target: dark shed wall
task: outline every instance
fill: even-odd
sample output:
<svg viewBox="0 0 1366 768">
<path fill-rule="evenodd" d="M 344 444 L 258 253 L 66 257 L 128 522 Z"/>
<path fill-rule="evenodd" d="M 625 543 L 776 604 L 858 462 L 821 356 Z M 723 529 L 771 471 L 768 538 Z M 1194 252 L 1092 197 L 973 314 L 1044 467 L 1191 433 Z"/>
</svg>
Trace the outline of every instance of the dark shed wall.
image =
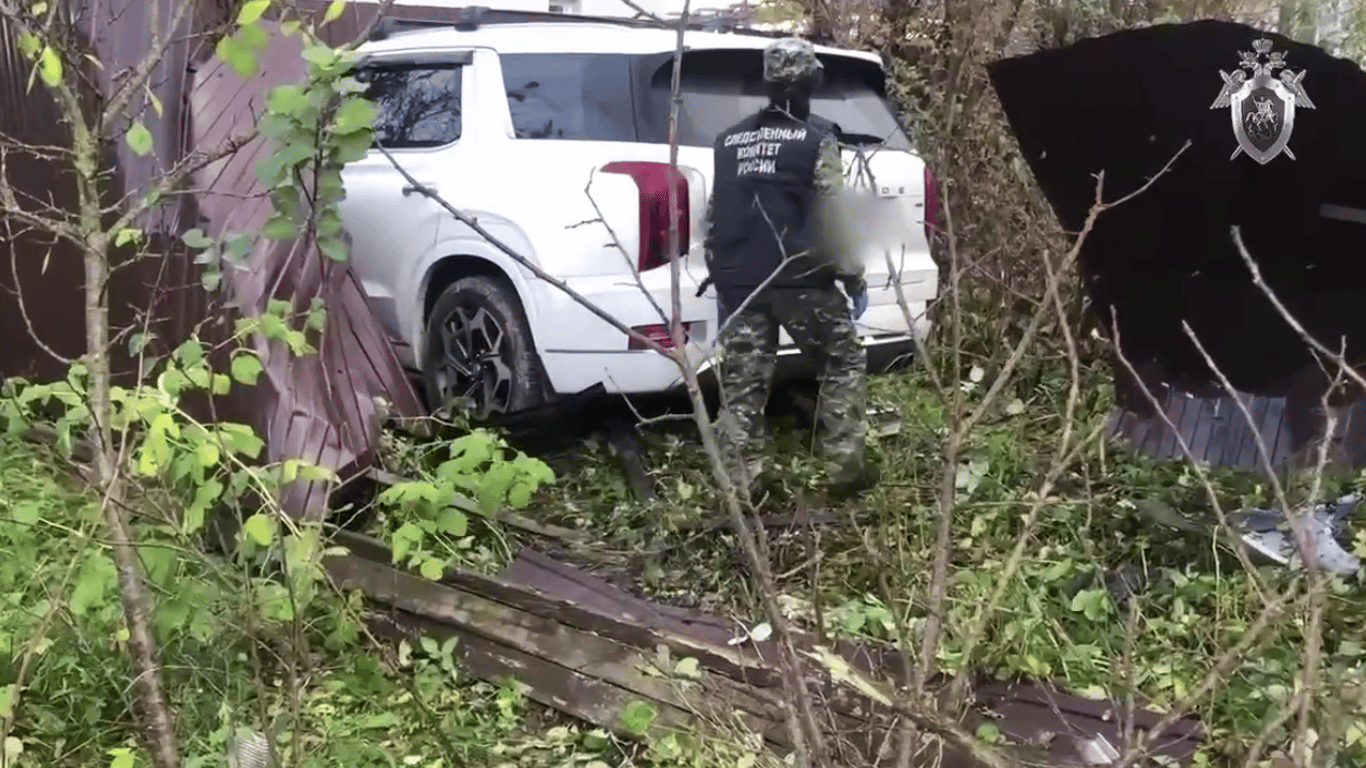
<svg viewBox="0 0 1366 768">
<path fill-rule="evenodd" d="M 106 206 L 141 190 L 185 156 L 184 85 L 191 49 L 197 42 L 190 32 L 214 24 L 221 11 L 195 0 L 78 0 L 67 7 L 82 47 L 100 61 L 100 67 L 84 61 L 86 81 L 96 87 L 85 94 L 94 105 L 111 99 L 114 81 L 140 64 L 154 47 L 154 25 L 166 28 L 182 7 L 176 28 L 161 35 L 163 51 L 146 89 L 130 101 L 126 113 L 145 124 L 154 138 L 154 151 L 144 158 L 132 152 L 120 137 L 105 146 Z M 0 333 L 7 343 L 0 350 L 0 375 L 48 379 L 64 376 L 66 365 L 43 348 L 70 359 L 85 353 L 83 310 L 84 269 L 79 249 L 46 233 L 0 217 Z M 178 237 L 193 206 L 185 195 L 173 195 L 134 225 L 146 233 L 151 244 L 138 259 L 131 247 L 118 256 L 109 291 L 113 329 L 140 328 L 150 315 L 152 339 L 181 340 L 192 326 L 207 315 L 207 298 L 199 287 L 196 269 L 179 249 Z M 25 208 L 42 206 L 71 215 L 76 209 L 76 190 L 69 161 L 38 158 L 32 147 L 70 147 L 70 133 L 42 82 L 29 83 L 30 67 L 16 48 L 17 31 L 9 21 L 0 17 L 0 142 L 8 148 L 9 179 Z M 111 351 L 113 366 L 124 382 L 138 363 L 128 352 L 128 333 L 123 333 Z M 148 91 L 156 95 L 162 111 L 152 109 Z"/>
<path fill-rule="evenodd" d="M 0 377 L 17 376 L 52 378 L 65 374 L 65 365 L 47 353 L 29 331 L 29 326 L 54 353 L 73 358 L 84 351 L 84 333 L 81 324 L 72 322 L 71 311 L 79 316 L 83 276 L 79 252 L 72 245 L 14 219 L 0 217 L 0 337 L 5 340 L 0 357 Z M 19 151 L 18 147 L 38 145 L 61 146 L 68 144 L 68 133 L 59 120 L 58 109 L 40 83 L 28 88 L 29 68 L 16 45 L 16 31 L 7 19 L 0 15 L 0 141 L 6 156 L 6 174 L 22 207 L 33 212 L 47 206 L 63 211 L 75 205 L 75 188 L 64 164 Z"/>
</svg>

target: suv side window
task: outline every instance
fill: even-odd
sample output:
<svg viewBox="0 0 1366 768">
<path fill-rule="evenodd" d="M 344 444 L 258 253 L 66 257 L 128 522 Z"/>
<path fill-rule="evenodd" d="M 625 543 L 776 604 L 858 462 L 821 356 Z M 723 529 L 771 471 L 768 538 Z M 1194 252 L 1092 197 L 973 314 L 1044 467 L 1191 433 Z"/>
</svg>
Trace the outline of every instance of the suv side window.
<svg viewBox="0 0 1366 768">
<path fill-rule="evenodd" d="M 360 78 L 368 84 L 367 96 L 376 106 L 373 144 L 388 149 L 429 148 L 442 146 L 458 140 L 461 134 L 462 65 L 447 63 L 423 63 L 419 64 L 377 64 L 365 68 Z"/>
<path fill-rule="evenodd" d="M 631 56 L 622 54 L 504 54 L 499 55 L 507 99 L 517 139 L 585 140 L 635 142 L 636 136 L 630 73 Z"/>
</svg>

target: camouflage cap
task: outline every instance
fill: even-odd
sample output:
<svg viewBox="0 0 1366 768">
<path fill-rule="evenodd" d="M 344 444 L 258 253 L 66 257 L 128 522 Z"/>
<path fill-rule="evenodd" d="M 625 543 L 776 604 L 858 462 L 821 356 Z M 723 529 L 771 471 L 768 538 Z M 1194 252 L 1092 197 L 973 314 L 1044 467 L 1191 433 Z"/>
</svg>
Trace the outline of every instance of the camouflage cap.
<svg viewBox="0 0 1366 768">
<path fill-rule="evenodd" d="M 764 49 L 763 77 L 766 82 L 783 82 L 795 80 L 803 76 L 822 69 L 822 65 L 817 58 L 814 48 L 809 42 L 796 37 L 788 37 L 777 40 Z"/>
</svg>

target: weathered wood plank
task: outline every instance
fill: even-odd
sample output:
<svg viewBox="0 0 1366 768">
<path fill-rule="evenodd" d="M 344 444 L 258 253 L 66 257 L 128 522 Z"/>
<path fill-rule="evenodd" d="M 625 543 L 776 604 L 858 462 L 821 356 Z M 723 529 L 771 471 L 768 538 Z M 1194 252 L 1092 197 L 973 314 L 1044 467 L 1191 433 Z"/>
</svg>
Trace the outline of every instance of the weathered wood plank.
<svg viewBox="0 0 1366 768">
<path fill-rule="evenodd" d="M 325 565 L 339 587 L 360 589 L 371 600 L 437 621 L 516 653 L 501 653 L 498 663 L 511 668 L 531 657 L 573 672 L 606 682 L 634 695 L 707 717 L 728 716 L 735 712 L 751 730 L 784 743 L 781 703 L 765 690 L 753 689 L 722 675 L 706 675 L 694 682 L 666 678 L 669 669 L 654 677 L 643 670 L 652 668 L 652 660 L 640 650 L 467 592 L 417 577 L 376 562 L 353 556 L 329 558 Z"/>
<path fill-rule="evenodd" d="M 528 697 L 550 708 L 566 713 L 623 737 L 632 737 L 621 722 L 620 715 L 630 703 L 642 699 L 639 695 L 606 681 L 461 631 L 447 623 L 392 609 L 370 618 L 370 624 L 384 636 L 395 640 L 401 636 L 415 643 L 423 635 L 442 641 L 452 636 L 459 639 L 456 652 L 466 671 L 476 677 L 496 684 L 510 677 L 522 684 Z M 651 701 L 657 715 L 652 731 L 684 728 L 692 724 L 693 714 L 663 702 Z M 379 625 L 376 618 L 384 618 L 384 626 Z"/>
<path fill-rule="evenodd" d="M 463 635 L 497 647 L 495 657 L 484 661 L 489 674 L 515 673 L 526 682 L 528 675 L 578 675 L 600 679 L 597 684 L 561 679 L 532 683 L 547 689 L 540 700 L 554 707 L 571 688 L 589 697 L 603 684 L 630 695 L 716 721 L 733 719 L 738 711 L 747 727 L 780 748 L 789 746 L 778 701 L 783 693 L 771 643 L 720 647 L 727 632 L 725 623 L 712 617 L 691 615 L 637 599 L 592 576 L 534 553 L 523 553 L 504 580 L 456 570 L 437 583 L 389 567 L 389 549 L 374 540 L 345 533 L 337 539 L 359 556 L 330 559 L 328 566 L 341 583 L 361 586 L 373 601 L 438 622 Z M 1089 711 L 1098 707 L 1113 709 L 1113 703 L 1095 704 L 1036 686 L 993 690 L 989 684 L 977 692 L 979 703 L 1003 716 L 1000 728 L 1028 743 L 1046 734 L 1070 733 L 1083 740 L 1101 735 L 1112 743 L 1117 736 L 1115 717 Z M 804 672 L 828 722 L 833 746 L 856 753 L 879 767 L 894 757 L 879 751 L 893 741 L 896 718 L 862 695 L 833 681 L 817 663 L 803 660 Z M 642 672 L 657 645 L 667 646 L 674 660 L 691 655 L 708 671 L 703 683 L 689 689 Z M 866 648 L 854 653 L 835 649 L 856 667 L 881 678 L 898 678 L 885 655 Z M 1198 724 L 1182 723 L 1160 752 L 1186 762 L 1200 740 Z M 1077 740 L 1068 738 L 1032 758 L 1041 765 L 1073 765 Z M 599 724 L 612 705 L 570 704 L 567 712 Z M 960 750 L 947 750 L 943 764 L 964 768 L 975 765 Z M 1134 713 L 1137 727 L 1149 727 L 1157 715 L 1141 711 Z M 981 711 L 967 714 L 962 725 L 970 731 L 985 717 Z M 813 639 L 801 632 L 795 639 L 800 650 L 812 648 Z"/>
<path fill-rule="evenodd" d="M 653 629 L 642 623 L 647 617 L 642 615 L 613 616 L 563 600 L 547 596 L 535 589 L 467 571 L 450 571 L 442 578 L 443 583 L 536 615 L 553 617 L 561 624 L 637 647 L 652 648 L 661 643 L 668 645 L 675 656 L 697 658 L 702 665 L 751 686 L 781 690 L 781 681 L 775 671 L 761 662 L 746 658 L 734 648 L 722 648 L 666 631 Z M 336 535 L 335 542 L 362 558 L 382 563 L 389 562 L 389 550 L 379 542 L 356 534 L 341 532 Z M 408 583 L 432 583 L 410 575 Z"/>
</svg>

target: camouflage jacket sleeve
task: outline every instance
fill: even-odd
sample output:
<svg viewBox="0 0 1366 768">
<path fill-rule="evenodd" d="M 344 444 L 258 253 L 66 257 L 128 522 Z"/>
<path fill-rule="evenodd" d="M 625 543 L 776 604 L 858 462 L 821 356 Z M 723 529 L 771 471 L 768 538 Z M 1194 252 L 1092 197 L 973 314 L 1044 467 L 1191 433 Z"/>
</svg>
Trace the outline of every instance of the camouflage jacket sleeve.
<svg viewBox="0 0 1366 768">
<path fill-rule="evenodd" d="M 837 211 L 837 203 L 844 186 L 843 166 L 839 144 L 833 136 L 826 135 L 819 146 L 815 172 L 814 184 L 818 196 L 827 209 L 824 226 L 839 228 L 845 225 Z M 862 283 L 864 268 L 858 257 L 841 246 L 849 241 L 842 232 L 828 232 L 823 234 L 822 240 L 830 245 L 827 256 L 835 268 L 837 276 L 848 285 L 852 283 Z"/>
</svg>

